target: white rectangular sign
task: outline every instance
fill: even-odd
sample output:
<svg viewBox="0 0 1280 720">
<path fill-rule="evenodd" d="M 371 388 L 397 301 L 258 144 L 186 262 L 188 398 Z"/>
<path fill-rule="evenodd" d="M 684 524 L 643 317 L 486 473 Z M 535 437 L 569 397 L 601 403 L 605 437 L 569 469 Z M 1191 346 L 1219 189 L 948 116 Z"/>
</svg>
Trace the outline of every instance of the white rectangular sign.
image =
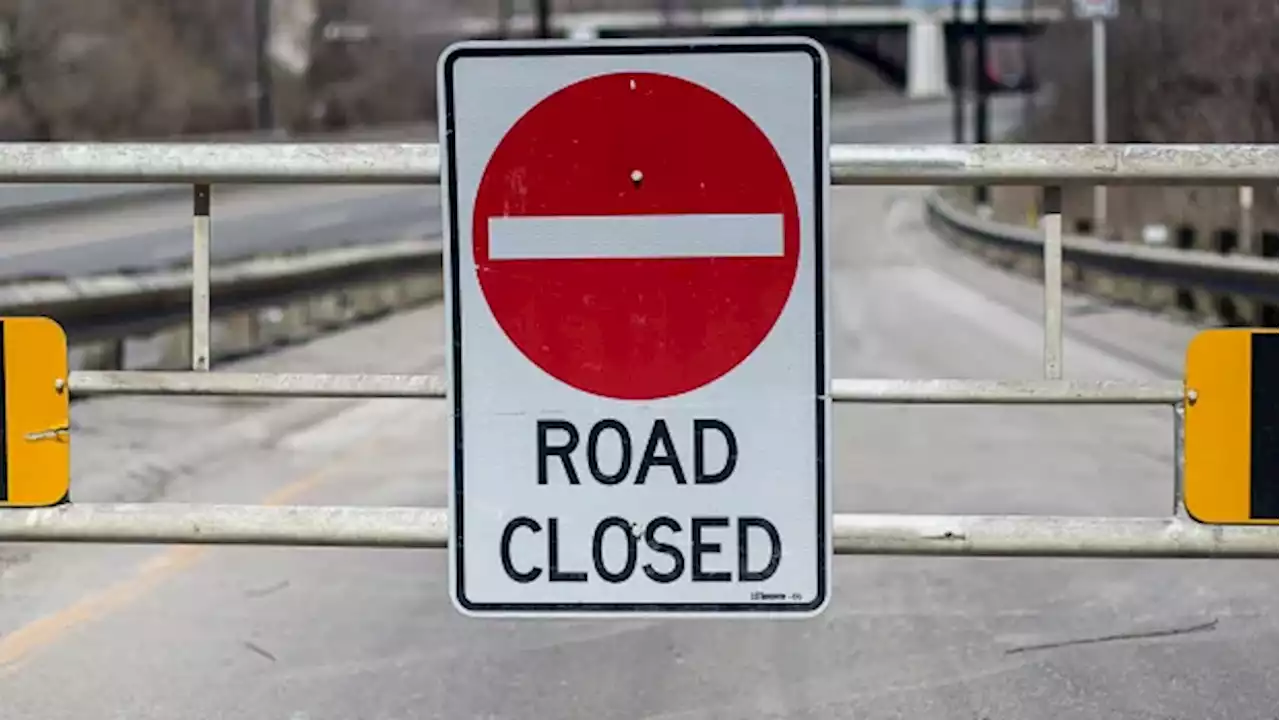
<svg viewBox="0 0 1280 720">
<path fill-rule="evenodd" d="M 1118 0 L 1074 0 L 1075 17 L 1086 19 L 1114 19 L 1118 14 Z"/>
<path fill-rule="evenodd" d="M 824 607 L 830 592 L 829 380 L 825 304 L 828 165 L 828 64 L 821 46 L 807 39 L 467 42 L 446 49 L 439 70 L 452 430 L 450 592 L 461 612 L 477 615 L 813 615 Z"/>
</svg>

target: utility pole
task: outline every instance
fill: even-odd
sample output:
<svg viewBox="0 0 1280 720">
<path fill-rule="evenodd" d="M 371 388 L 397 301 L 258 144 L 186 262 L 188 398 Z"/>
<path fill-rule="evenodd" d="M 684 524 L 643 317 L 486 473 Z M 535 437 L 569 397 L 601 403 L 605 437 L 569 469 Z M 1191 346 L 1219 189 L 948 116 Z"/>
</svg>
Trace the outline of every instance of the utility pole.
<svg viewBox="0 0 1280 720">
<path fill-rule="evenodd" d="M 254 0 L 255 78 L 256 121 L 258 130 L 272 130 L 275 126 L 273 103 L 272 71 L 268 48 L 271 22 L 271 0 Z"/>
<path fill-rule="evenodd" d="M 1118 0 L 1074 0 L 1075 17 L 1089 20 L 1091 24 L 1092 45 L 1093 135 L 1094 144 L 1105 144 L 1107 139 L 1106 75 L 1106 39 L 1105 24 L 1107 20 L 1118 16 Z M 1107 238 L 1107 187 L 1098 183 L 1094 188 L 1094 232 L 1100 238 Z"/>
<path fill-rule="evenodd" d="M 552 0 L 536 0 L 536 9 L 537 37 L 544 39 L 551 38 L 551 32 Z"/>
<path fill-rule="evenodd" d="M 948 47 L 948 54 L 951 65 L 953 82 L 952 105 L 952 114 L 953 142 L 957 144 L 965 143 L 964 108 L 967 76 L 965 58 L 967 32 L 963 29 L 962 18 L 963 0 L 952 0 L 952 41 Z"/>
<path fill-rule="evenodd" d="M 989 83 L 987 78 L 988 68 L 988 39 L 987 0 L 976 0 L 975 41 L 974 85 L 976 93 L 974 125 L 974 143 L 985 144 L 989 141 L 988 108 Z M 980 211 L 989 204 L 989 188 L 982 184 L 975 186 L 975 203 Z"/>
</svg>

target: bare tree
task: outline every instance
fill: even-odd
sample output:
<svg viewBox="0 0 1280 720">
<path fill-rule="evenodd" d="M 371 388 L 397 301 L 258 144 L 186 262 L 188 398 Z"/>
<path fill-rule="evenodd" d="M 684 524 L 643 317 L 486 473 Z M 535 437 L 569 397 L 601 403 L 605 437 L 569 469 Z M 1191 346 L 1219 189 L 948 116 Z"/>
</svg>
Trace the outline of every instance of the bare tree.
<svg viewBox="0 0 1280 720">
<path fill-rule="evenodd" d="M 1116 142 L 1276 142 L 1277 4 L 1268 0 L 1232 0 L 1223 3 L 1200 0 L 1138 0 L 1121 4 L 1121 15 L 1108 26 L 1108 78 L 1109 132 Z M 1036 46 L 1034 60 L 1042 80 L 1055 88 L 1055 103 L 1037 116 L 1035 139 L 1051 142 L 1084 142 L 1091 138 L 1089 24 L 1071 20 L 1051 27 Z"/>
<path fill-rule="evenodd" d="M 13 78 L 0 98 L 0 107 L 30 138 L 105 138 L 142 135 L 157 136 L 236 129 L 245 127 L 244 88 L 229 82 L 222 57 L 201 53 L 199 45 L 175 30 L 174 18 L 166 15 L 166 0 L 96 0 L 90 3 L 73 0 L 0 0 L 0 14 L 12 30 L 10 49 Z M 193 21 L 198 28 L 217 27 L 217 23 Z"/>
<path fill-rule="evenodd" d="M 1108 140 L 1116 143 L 1277 143 L 1277 4 L 1271 0 L 1232 0 L 1221 2 L 1198 0 L 1135 0 L 1121 3 L 1121 16 L 1108 24 Z M 1091 138 L 1091 82 L 1088 22 L 1070 21 L 1051 26 L 1035 47 L 1034 60 L 1040 79 L 1054 88 L 1054 103 L 1037 111 L 1027 135 L 1036 142 L 1089 142 Z M 1114 219 L 1130 237 L 1146 222 L 1200 225 L 1204 229 L 1232 226 L 1238 219 L 1233 189 L 1136 189 L 1115 189 L 1111 194 Z M 1257 193 L 1259 224 L 1275 224 L 1276 191 L 1273 185 Z M 1082 216 L 1090 200 L 1087 193 L 1076 193 L 1067 200 Z"/>
</svg>

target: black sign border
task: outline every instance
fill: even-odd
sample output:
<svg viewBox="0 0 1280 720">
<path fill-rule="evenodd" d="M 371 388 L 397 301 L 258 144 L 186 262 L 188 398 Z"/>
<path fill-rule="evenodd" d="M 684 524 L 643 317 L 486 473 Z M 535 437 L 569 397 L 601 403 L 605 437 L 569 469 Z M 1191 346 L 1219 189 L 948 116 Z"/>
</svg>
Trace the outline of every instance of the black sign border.
<svg viewBox="0 0 1280 720">
<path fill-rule="evenodd" d="M 681 615 L 772 614 L 811 615 L 825 606 L 829 593 L 829 513 L 826 481 L 827 405 L 825 314 L 826 266 L 824 235 L 826 220 L 826 81 L 822 52 L 808 40 L 779 38 L 760 43 L 652 41 L 645 44 L 566 44 L 510 45 L 464 44 L 450 49 L 442 62 L 441 82 L 444 97 L 443 158 L 446 167 L 451 167 L 456 156 L 454 67 L 461 59 L 472 58 L 591 55 L 604 56 L 794 53 L 803 52 L 811 57 L 813 70 L 814 164 L 814 223 L 816 240 L 816 284 L 815 341 L 817 346 L 815 386 L 817 515 L 817 593 L 809 602 L 673 603 L 493 603 L 473 601 L 466 597 L 464 561 L 464 448 L 462 410 L 462 343 L 458 252 L 449 251 L 452 336 L 452 405 L 454 441 L 453 512 L 451 523 L 454 558 L 454 601 L 464 610 L 477 613 L 610 614 L 636 613 Z M 445 241 L 451 243 L 459 225 L 457 174 L 446 170 L 446 210 L 449 219 Z"/>
</svg>

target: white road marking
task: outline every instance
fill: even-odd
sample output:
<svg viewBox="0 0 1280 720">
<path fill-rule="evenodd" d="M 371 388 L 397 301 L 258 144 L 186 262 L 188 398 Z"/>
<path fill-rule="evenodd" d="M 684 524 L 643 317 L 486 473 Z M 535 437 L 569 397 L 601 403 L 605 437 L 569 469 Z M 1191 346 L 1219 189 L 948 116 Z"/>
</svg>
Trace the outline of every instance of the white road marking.
<svg viewBox="0 0 1280 720">
<path fill-rule="evenodd" d="M 489 222 L 489 251 L 491 260 L 741 257 L 777 257 L 783 254 L 783 219 L 781 214 L 684 214 L 676 215 L 580 216 L 527 216 L 491 218 Z"/>
</svg>

